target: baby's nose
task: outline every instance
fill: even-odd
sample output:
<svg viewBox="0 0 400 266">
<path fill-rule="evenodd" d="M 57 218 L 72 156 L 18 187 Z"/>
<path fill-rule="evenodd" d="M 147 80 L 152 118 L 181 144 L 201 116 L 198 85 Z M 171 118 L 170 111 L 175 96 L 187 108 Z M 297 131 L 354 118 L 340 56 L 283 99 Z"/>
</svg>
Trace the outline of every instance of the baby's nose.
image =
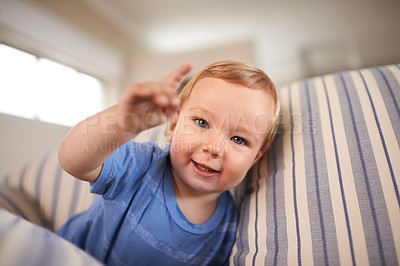
<svg viewBox="0 0 400 266">
<path fill-rule="evenodd" d="M 203 152 L 208 154 L 214 158 L 221 158 L 223 155 L 225 150 L 224 143 L 222 136 L 221 136 L 217 134 L 213 134 L 207 141 L 203 142 L 202 146 L 202 150 Z"/>
</svg>

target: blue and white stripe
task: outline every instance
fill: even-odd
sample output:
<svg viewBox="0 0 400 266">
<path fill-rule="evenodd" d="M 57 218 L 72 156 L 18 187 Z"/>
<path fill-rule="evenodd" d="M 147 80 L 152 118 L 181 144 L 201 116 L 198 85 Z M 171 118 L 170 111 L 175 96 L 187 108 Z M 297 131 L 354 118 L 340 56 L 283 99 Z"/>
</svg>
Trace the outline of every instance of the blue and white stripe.
<svg viewBox="0 0 400 266">
<path fill-rule="evenodd" d="M 400 69 L 398 65 L 380 67 L 337 73 L 304 80 L 279 88 L 281 108 L 281 120 L 277 136 L 270 151 L 251 171 L 253 191 L 243 202 L 237 240 L 231 258 L 232 265 L 398 265 L 400 261 L 400 199 L 398 186 L 400 181 L 400 150 L 399 146 L 400 130 Z"/>
</svg>

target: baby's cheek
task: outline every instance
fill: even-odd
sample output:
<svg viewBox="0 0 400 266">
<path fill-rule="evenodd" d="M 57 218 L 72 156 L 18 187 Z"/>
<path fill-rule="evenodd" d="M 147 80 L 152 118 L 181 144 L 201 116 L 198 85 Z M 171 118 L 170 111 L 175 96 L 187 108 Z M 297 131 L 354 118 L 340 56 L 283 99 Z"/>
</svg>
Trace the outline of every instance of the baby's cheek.
<svg viewBox="0 0 400 266">
<path fill-rule="evenodd" d="M 242 160 L 238 158 L 234 163 L 233 162 L 229 168 L 229 172 L 228 174 L 230 177 L 230 181 L 235 185 L 239 184 L 244 178 L 246 174 L 251 166 L 248 162 L 247 160 Z"/>
</svg>

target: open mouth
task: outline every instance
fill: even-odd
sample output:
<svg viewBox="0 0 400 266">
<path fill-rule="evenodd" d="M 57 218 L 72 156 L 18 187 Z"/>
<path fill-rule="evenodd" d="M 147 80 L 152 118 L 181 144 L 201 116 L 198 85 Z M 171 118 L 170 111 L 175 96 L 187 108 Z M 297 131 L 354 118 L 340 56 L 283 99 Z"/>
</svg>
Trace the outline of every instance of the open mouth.
<svg viewBox="0 0 400 266">
<path fill-rule="evenodd" d="M 194 168 L 195 171 L 199 174 L 203 176 L 213 176 L 219 173 L 220 172 L 216 170 L 204 165 L 198 163 L 192 160 L 192 164 Z"/>
</svg>

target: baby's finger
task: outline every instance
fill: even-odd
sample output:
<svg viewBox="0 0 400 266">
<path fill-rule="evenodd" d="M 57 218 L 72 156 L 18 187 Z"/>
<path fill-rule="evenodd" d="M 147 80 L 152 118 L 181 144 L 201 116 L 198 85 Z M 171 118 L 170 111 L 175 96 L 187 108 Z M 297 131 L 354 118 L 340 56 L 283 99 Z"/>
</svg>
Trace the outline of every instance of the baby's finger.
<svg viewBox="0 0 400 266">
<path fill-rule="evenodd" d="M 172 108 L 176 108 L 179 106 L 180 102 L 178 95 L 165 84 L 160 84 L 160 85 L 154 92 L 153 99 L 157 105 L 161 106 L 162 107 L 167 107 L 171 106 Z"/>
<path fill-rule="evenodd" d="M 153 94 L 152 87 L 150 84 L 146 84 L 142 83 L 144 84 L 136 84 L 127 89 L 124 93 L 122 97 L 122 101 L 123 100 L 129 104 L 136 104 L 147 101 L 151 100 L 153 98 Z"/>
<path fill-rule="evenodd" d="M 188 63 L 184 64 L 179 67 L 171 73 L 165 78 L 164 82 L 175 89 L 179 87 L 179 85 L 183 80 L 186 75 L 193 69 L 193 64 L 191 63 Z"/>
<path fill-rule="evenodd" d="M 171 90 L 170 86 L 164 83 L 152 82 L 148 82 L 144 83 L 138 84 L 134 86 L 127 91 L 124 98 L 128 104 L 134 105 L 144 103 L 149 103 L 151 102 L 160 108 L 163 109 L 167 107 L 178 108 L 180 103 L 178 96 L 175 91 Z"/>
</svg>

